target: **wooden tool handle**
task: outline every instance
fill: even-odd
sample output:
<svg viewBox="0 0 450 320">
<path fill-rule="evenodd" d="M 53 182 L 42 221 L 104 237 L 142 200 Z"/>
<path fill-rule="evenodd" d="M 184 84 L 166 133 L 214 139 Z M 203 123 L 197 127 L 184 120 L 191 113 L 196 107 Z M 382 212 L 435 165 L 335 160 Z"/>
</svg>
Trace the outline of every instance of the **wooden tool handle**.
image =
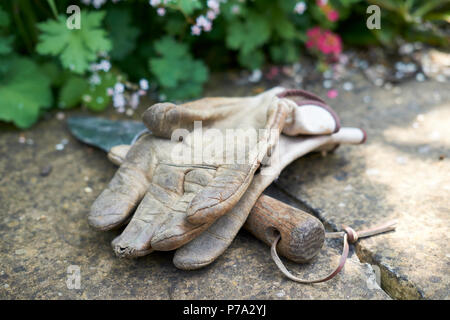
<svg viewBox="0 0 450 320">
<path fill-rule="evenodd" d="M 281 234 L 281 239 L 277 246 L 277 251 L 283 256 L 295 262 L 304 263 L 312 259 L 319 251 L 323 245 L 325 237 L 325 230 L 320 220 L 302 210 L 295 208 L 275 199 L 265 195 L 261 195 L 251 211 L 243 227 L 250 232 L 256 237 L 271 246 L 277 234 Z"/>
</svg>

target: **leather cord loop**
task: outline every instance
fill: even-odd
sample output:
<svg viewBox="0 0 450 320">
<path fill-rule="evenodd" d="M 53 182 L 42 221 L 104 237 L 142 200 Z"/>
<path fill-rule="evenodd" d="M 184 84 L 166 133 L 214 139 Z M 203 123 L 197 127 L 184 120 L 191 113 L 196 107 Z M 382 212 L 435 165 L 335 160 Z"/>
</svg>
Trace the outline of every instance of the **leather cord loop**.
<svg viewBox="0 0 450 320">
<path fill-rule="evenodd" d="M 337 232 L 327 233 L 325 237 L 332 238 L 343 237 L 343 250 L 337 267 L 331 273 L 324 277 L 317 279 L 309 280 L 303 279 L 293 275 L 285 266 L 279 257 L 276 248 L 281 237 L 280 233 L 276 238 L 272 244 L 271 249 L 271 254 L 272 258 L 279 269 L 285 276 L 294 281 L 305 284 L 310 284 L 324 282 L 329 280 L 336 276 L 343 268 L 347 259 L 349 251 L 349 243 L 355 243 L 360 238 L 367 237 L 395 230 L 396 221 L 391 221 L 380 226 L 356 232 L 353 228 L 347 226 L 343 226 L 343 231 Z"/>
</svg>

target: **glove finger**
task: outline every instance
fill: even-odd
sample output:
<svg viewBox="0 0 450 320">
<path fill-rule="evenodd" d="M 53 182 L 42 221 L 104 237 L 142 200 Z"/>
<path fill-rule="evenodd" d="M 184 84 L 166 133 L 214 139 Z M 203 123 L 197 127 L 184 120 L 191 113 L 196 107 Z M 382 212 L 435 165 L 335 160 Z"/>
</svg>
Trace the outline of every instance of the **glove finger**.
<svg viewBox="0 0 450 320">
<path fill-rule="evenodd" d="M 105 190 L 100 194 L 94 202 L 91 208 L 88 219 L 90 225 L 101 230 L 108 230 L 114 228 L 123 224 L 143 197 L 150 182 L 151 172 L 151 167 L 153 159 L 151 149 L 151 142 L 148 136 L 142 136 L 130 150 L 127 154 L 125 160 L 116 173 Z"/>
<path fill-rule="evenodd" d="M 205 223 L 212 224 L 215 220 L 233 207 L 242 196 L 250 183 L 257 168 L 257 164 L 252 166 L 245 164 L 241 165 L 237 164 L 232 165 L 223 165 L 218 167 L 214 179 L 202 190 L 194 197 L 187 210 L 187 218 L 189 222 L 199 225 Z"/>
<path fill-rule="evenodd" d="M 177 250 L 173 259 L 173 263 L 177 268 L 185 270 L 194 270 L 205 266 L 216 260 L 229 246 L 244 223 L 251 208 L 242 208 L 242 198 L 235 207 L 217 220 L 207 229 L 191 241 Z"/>
<path fill-rule="evenodd" d="M 301 90 L 286 90 L 278 95 L 279 97 L 284 99 L 291 107 L 292 111 L 290 115 L 291 116 L 286 122 L 283 129 L 283 133 L 287 135 L 294 136 L 302 134 L 308 135 L 329 134 L 338 132 L 340 128 L 340 120 L 336 112 L 321 99 L 315 95 L 309 92 Z"/>
<path fill-rule="evenodd" d="M 283 133 L 289 135 L 294 136 L 302 134 L 314 135 L 323 134 L 330 134 L 339 131 L 340 127 L 339 121 L 334 112 L 331 112 L 331 108 L 325 108 L 324 106 L 320 106 L 316 104 L 306 104 L 293 108 L 293 114 L 292 112 L 293 119 L 291 124 L 287 125 L 283 128 Z"/>
<path fill-rule="evenodd" d="M 115 164 L 119 166 L 125 161 L 127 153 L 128 153 L 132 146 L 130 145 L 118 145 L 111 148 L 107 155 L 108 159 L 114 164 Z"/>
<path fill-rule="evenodd" d="M 334 134 L 330 137 L 330 141 L 327 144 L 323 145 L 313 151 L 333 151 L 337 149 L 341 144 L 362 144 L 366 142 L 367 136 L 366 132 L 362 129 L 358 128 L 352 128 L 346 127 L 341 129 L 338 133 Z"/>
<path fill-rule="evenodd" d="M 151 244 L 154 249 L 165 251 L 177 249 L 191 240 L 206 229 L 210 224 L 191 224 L 186 218 L 187 209 L 193 198 L 200 192 L 213 180 L 215 173 L 215 169 L 198 168 L 188 172 L 185 177 L 184 184 L 184 195 L 178 202 L 173 205 L 172 212 L 165 221 L 159 228 L 152 239 Z"/>
<path fill-rule="evenodd" d="M 251 109 L 255 107 L 260 110 L 264 110 L 263 105 L 268 102 L 278 93 L 282 92 L 284 89 L 280 87 L 276 87 L 253 97 L 209 97 L 178 105 L 171 103 L 158 103 L 148 108 L 143 115 L 143 122 L 155 136 L 167 138 L 170 138 L 175 129 L 183 128 L 191 132 L 194 126 L 194 121 L 204 121 L 204 126 L 218 127 L 211 123 L 222 119 L 226 120 L 232 116 L 242 112 L 243 108 L 248 110 L 251 114 Z"/>
<path fill-rule="evenodd" d="M 158 103 L 148 108 L 143 114 L 143 122 L 155 136 L 167 138 L 171 138 L 173 131 L 177 129 L 182 128 L 192 131 L 194 125 L 194 121 L 209 121 L 221 119 L 233 113 L 234 109 L 240 105 L 245 98 L 204 98 L 192 102 L 180 105 L 176 105 L 172 103 Z"/>
<path fill-rule="evenodd" d="M 193 169 L 186 167 L 176 167 L 169 165 L 159 165 L 155 170 L 152 182 L 145 196 L 132 219 L 121 235 L 113 241 L 114 252 L 118 255 L 124 257 L 132 257 L 144 255 L 153 250 L 171 250 L 180 246 L 192 239 L 195 229 L 199 227 L 186 222 L 186 211 L 189 204 L 198 189 L 204 187 L 213 177 L 214 170 L 206 169 Z M 158 239 L 158 235 L 163 233 L 167 235 L 159 246 L 159 240 L 154 243 L 154 239 Z"/>
</svg>

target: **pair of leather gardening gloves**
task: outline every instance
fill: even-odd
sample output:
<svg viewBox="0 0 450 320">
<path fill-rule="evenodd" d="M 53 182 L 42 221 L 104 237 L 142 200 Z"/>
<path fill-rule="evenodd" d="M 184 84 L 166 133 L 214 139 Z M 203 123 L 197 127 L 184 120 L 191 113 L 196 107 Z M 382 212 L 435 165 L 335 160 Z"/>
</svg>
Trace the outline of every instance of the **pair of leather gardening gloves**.
<svg viewBox="0 0 450 320">
<path fill-rule="evenodd" d="M 253 206 L 261 194 L 289 163 L 312 151 L 331 150 L 341 143 L 359 144 L 365 141 L 365 132 L 356 128 L 341 128 L 336 114 L 324 101 L 309 92 L 277 87 L 252 97 L 218 98 L 206 98 L 179 105 L 160 103 L 153 105 L 144 112 L 143 120 L 149 131 L 141 134 L 134 144 L 113 147 L 108 155 L 109 159 L 120 166 L 107 188 L 100 194 L 93 204 L 89 216 L 90 225 L 101 230 L 108 230 L 126 225 L 125 230 L 111 243 L 115 252 L 120 257 L 135 257 L 147 255 L 154 250 L 177 250 L 172 261 L 179 269 L 196 269 L 210 264 L 226 250 L 244 223 Z"/>
</svg>

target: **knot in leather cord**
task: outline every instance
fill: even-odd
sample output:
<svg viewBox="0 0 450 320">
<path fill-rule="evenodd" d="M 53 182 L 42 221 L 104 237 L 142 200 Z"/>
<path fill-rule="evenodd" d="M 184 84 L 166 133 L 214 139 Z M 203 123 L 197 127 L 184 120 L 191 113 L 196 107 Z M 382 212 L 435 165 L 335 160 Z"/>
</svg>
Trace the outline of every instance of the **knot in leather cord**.
<svg viewBox="0 0 450 320">
<path fill-rule="evenodd" d="M 348 226 L 343 226 L 344 233 L 345 232 L 346 232 L 348 236 L 347 238 L 348 242 L 353 244 L 354 243 L 359 239 L 358 233 L 352 228 Z"/>
<path fill-rule="evenodd" d="M 326 233 L 326 238 L 339 238 L 343 237 L 344 246 L 337 268 L 325 277 L 318 279 L 311 280 L 303 279 L 295 276 L 289 272 L 277 254 L 276 247 L 281 237 L 280 233 L 276 238 L 272 244 L 271 249 L 271 254 L 272 258 L 279 269 L 285 276 L 294 281 L 305 284 L 310 284 L 328 281 L 338 274 L 343 269 L 349 252 L 349 243 L 355 243 L 360 238 L 368 237 L 386 232 L 395 230 L 396 221 L 390 221 L 379 226 L 357 232 L 351 227 L 343 225 L 343 231 L 337 232 Z"/>
</svg>

